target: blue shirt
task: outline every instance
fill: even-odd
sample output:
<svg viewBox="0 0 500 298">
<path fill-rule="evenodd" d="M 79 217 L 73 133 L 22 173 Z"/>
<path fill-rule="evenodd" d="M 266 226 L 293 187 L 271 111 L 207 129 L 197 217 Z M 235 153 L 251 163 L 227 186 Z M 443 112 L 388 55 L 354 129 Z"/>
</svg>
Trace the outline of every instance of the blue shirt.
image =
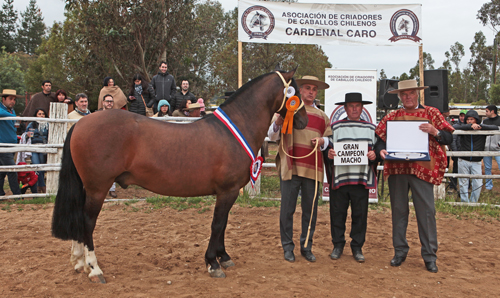
<svg viewBox="0 0 500 298">
<path fill-rule="evenodd" d="M 15 125 L 14 126 L 15 122 L 14 120 L 0 120 L 0 143 L 17 143 L 17 137 Z M 12 108 L 12 113 L 10 112 L 4 104 L 0 102 L 0 117 L 16 117 L 15 111 Z"/>
</svg>

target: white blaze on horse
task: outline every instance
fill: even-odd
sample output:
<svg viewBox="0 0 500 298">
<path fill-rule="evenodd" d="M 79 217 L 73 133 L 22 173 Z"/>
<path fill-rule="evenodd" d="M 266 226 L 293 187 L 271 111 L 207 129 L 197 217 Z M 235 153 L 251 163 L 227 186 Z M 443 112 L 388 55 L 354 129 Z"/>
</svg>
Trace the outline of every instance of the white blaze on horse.
<svg viewBox="0 0 500 298">
<path fill-rule="evenodd" d="M 248 156 L 255 156 L 263 142 L 275 111 L 285 118 L 287 111 L 283 106 L 287 95 L 283 87 L 289 85 L 299 90 L 293 78 L 295 70 L 286 73 L 276 72 L 263 75 L 245 84 L 220 106 L 218 112 L 186 125 L 167 123 L 122 110 L 113 110 L 91 114 L 78 121 L 68 133 L 64 146 L 58 191 L 53 214 L 52 233 L 55 237 L 65 240 L 72 240 L 71 262 L 77 272 L 89 272 L 89 278 L 95 282 L 106 282 L 98 265 L 94 250 L 93 231 L 107 193 L 114 181 L 124 189 L 133 184 L 162 195 L 186 197 L 210 195 L 217 195 L 211 229 L 211 236 L 205 255 L 205 261 L 211 277 L 226 277 L 220 266 L 225 268 L 235 265 L 225 250 L 224 237 L 229 212 L 238 196 L 240 188 L 247 184 L 250 178 L 250 168 L 255 159 Z M 302 104 L 293 115 L 293 128 L 304 129 L 309 119 Z M 245 150 L 233 133 L 218 115 L 225 115 L 248 143 Z M 153 156 L 163 156 L 159 160 Z M 195 174 L 198 179 L 191 179 Z"/>
</svg>

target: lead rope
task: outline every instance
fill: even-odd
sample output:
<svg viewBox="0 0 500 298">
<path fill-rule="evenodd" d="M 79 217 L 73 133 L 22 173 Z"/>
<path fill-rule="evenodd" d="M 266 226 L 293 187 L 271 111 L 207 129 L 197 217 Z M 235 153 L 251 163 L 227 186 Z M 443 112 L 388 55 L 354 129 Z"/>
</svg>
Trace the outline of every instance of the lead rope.
<svg viewBox="0 0 500 298">
<path fill-rule="evenodd" d="M 314 212 L 314 207 L 316 200 L 318 188 L 318 173 L 317 168 L 318 160 L 317 162 L 318 157 L 317 152 L 318 146 L 318 142 L 316 142 L 314 149 L 308 154 L 304 156 L 300 157 L 295 157 L 290 155 L 285 151 L 283 146 L 284 140 L 284 135 L 282 131 L 281 135 L 282 143 L 282 149 L 285 155 L 291 158 L 296 159 L 302 159 L 308 157 L 316 151 L 315 158 L 315 192 L 312 206 L 311 210 L 311 216 L 309 224 L 305 243 L 305 247 L 307 247 L 310 233 L 310 229 L 312 224 L 312 220 Z M 275 71 L 282 80 L 285 87 L 284 97 L 282 103 L 281 107 L 277 111 L 277 112 L 281 111 L 285 103 L 288 88 L 291 82 L 291 80 L 287 83 L 279 71 Z M 302 100 L 300 106 L 296 109 L 294 113 L 301 109 L 304 104 Z"/>
</svg>

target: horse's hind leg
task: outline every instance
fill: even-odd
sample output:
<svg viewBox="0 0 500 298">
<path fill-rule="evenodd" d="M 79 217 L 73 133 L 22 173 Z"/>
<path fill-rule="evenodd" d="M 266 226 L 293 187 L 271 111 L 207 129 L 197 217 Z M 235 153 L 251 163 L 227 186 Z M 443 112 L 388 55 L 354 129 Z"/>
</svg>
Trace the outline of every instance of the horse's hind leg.
<svg viewBox="0 0 500 298">
<path fill-rule="evenodd" d="M 81 273 L 84 269 L 85 265 L 84 248 L 84 244 L 73 240 L 72 243 L 71 255 L 70 260 L 71 264 L 74 266 L 74 270 L 78 273 Z"/>
<path fill-rule="evenodd" d="M 219 258 L 224 268 L 234 265 L 230 257 L 225 251 L 224 236 L 228 218 L 228 214 L 238 195 L 239 191 L 238 189 L 227 193 L 217 195 L 217 199 L 211 228 L 211 235 L 208 247 L 205 256 L 205 260 L 211 277 L 224 278 L 225 275 L 216 259 Z"/>
<path fill-rule="evenodd" d="M 98 265 L 95 253 L 93 239 L 93 233 L 96 223 L 97 218 L 99 214 L 107 192 L 109 186 L 102 195 L 99 195 L 99 199 L 96 199 L 97 196 L 91 196 L 88 191 L 87 194 L 85 209 L 85 232 L 84 239 L 85 271 L 90 274 L 88 276 L 91 281 L 97 283 L 106 283 L 102 271 Z"/>
</svg>

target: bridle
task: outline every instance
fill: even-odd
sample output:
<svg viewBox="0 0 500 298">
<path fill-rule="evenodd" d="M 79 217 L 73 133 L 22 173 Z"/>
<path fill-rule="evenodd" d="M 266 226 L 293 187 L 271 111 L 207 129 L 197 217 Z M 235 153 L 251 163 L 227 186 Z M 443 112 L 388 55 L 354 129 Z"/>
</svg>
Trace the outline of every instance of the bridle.
<svg viewBox="0 0 500 298">
<path fill-rule="evenodd" d="M 287 83 L 279 71 L 276 71 L 276 72 L 281 79 L 285 87 L 285 90 L 283 99 L 282 103 L 280 107 L 276 112 L 277 113 L 281 111 L 285 105 L 287 93 L 289 87 L 292 81 L 290 78 L 290 81 Z M 300 104 L 300 105 L 294 112 L 294 114 L 298 112 L 304 105 L 303 101 L 301 99 Z"/>
</svg>

